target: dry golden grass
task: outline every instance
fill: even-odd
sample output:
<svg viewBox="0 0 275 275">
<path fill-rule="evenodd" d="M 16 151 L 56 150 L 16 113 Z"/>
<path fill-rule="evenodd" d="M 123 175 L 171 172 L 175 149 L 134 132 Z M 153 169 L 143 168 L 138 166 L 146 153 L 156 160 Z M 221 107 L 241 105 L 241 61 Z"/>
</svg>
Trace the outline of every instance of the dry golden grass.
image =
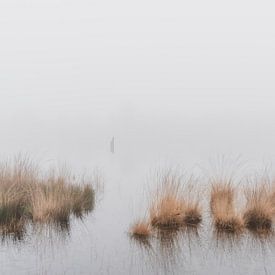
<svg viewBox="0 0 275 275">
<path fill-rule="evenodd" d="M 55 221 L 67 223 L 71 213 L 78 217 L 82 217 L 86 213 L 94 209 L 94 190 L 90 184 L 76 185 L 71 184 L 66 181 L 70 180 L 62 177 L 57 178 L 51 178 L 46 184 L 44 183 L 30 186 L 32 187 L 30 191 L 31 195 L 30 212 L 31 216 L 34 221 L 45 222 Z"/>
<path fill-rule="evenodd" d="M 184 214 L 185 206 L 184 202 L 181 201 L 174 197 L 170 195 L 164 195 L 162 198 L 158 199 L 150 210 L 151 222 L 152 226 L 163 227 L 177 227 L 182 225 L 183 223 L 183 218 Z"/>
<path fill-rule="evenodd" d="M 31 186 L 31 190 L 30 191 L 31 195 L 29 212 L 31 217 L 34 222 L 55 222 L 55 221 L 64 223 L 68 222 L 70 216 L 71 208 L 70 198 L 68 192 L 66 185 L 61 182 L 57 181 L 58 182 L 53 182 L 49 184 L 39 184 Z"/>
<path fill-rule="evenodd" d="M 33 183 L 33 177 L 34 173 L 31 169 L 30 163 L 26 160 L 21 159 L 17 159 L 15 165 L 11 165 L 9 162 L 0 164 L 0 224 L 6 224 L 15 219 L 20 219 L 24 214 L 26 206 L 28 199 L 28 195 L 25 188 L 27 184 Z"/>
<path fill-rule="evenodd" d="M 253 188 L 247 188 L 245 193 L 246 197 L 246 205 L 243 217 L 246 228 L 254 232 L 260 233 L 264 233 L 272 230 L 272 221 L 274 213 L 275 208 L 273 200 L 273 195 L 269 187 L 265 184 L 260 185 Z"/>
<path fill-rule="evenodd" d="M 92 210 L 94 206 L 94 190 L 91 184 L 83 180 L 79 182 L 66 173 L 56 176 L 55 173 L 41 174 L 36 166 L 27 158 L 17 157 L 14 162 L 8 162 L 0 164 L 0 224 L 7 226 L 11 223 L 11 229 L 15 220 L 30 219 L 34 222 L 56 222 L 67 223 L 72 213 L 80 218 L 83 214 Z"/>
<path fill-rule="evenodd" d="M 241 231 L 243 227 L 243 222 L 240 216 L 236 212 L 234 205 L 235 190 L 229 182 L 225 183 L 221 182 L 213 183 L 211 191 L 210 208 L 214 223 L 214 225 L 217 231 L 221 231 L 233 233 L 237 233 Z"/>
<path fill-rule="evenodd" d="M 168 173 L 168 174 L 164 175 L 162 179 L 161 183 L 155 197 L 152 202 L 149 210 L 150 218 L 152 226 L 163 228 L 168 228 L 179 227 L 183 225 L 183 220 L 185 208 L 185 203 L 184 201 L 180 183 L 180 179 L 176 176 L 172 175 Z"/>
<path fill-rule="evenodd" d="M 151 228 L 150 222 L 149 222 L 145 220 L 140 220 L 142 221 L 138 221 L 132 225 L 130 229 L 130 233 L 132 237 L 141 238 L 146 238 L 150 236 L 152 231 Z"/>
<path fill-rule="evenodd" d="M 10 220 L 14 219 L 18 219 L 22 217 L 24 210 L 24 202 L 20 194 L 20 189 L 13 185 L 9 187 L 9 186 L 5 185 L 1 185 L 0 190 L 0 224 L 4 224 L 9 222 Z"/>
<path fill-rule="evenodd" d="M 84 184 L 78 185 L 70 186 L 69 190 L 69 194 L 71 205 L 72 213 L 79 217 L 80 217 L 85 213 L 89 212 L 89 211 L 93 210 L 95 201 L 94 200 L 95 192 L 91 185 L 83 183 Z"/>
<path fill-rule="evenodd" d="M 194 227 L 199 225 L 201 223 L 202 219 L 201 208 L 198 201 L 194 202 L 190 202 L 186 203 L 186 207 L 184 212 L 183 221 L 185 224 L 185 225 Z"/>
<path fill-rule="evenodd" d="M 194 192 L 194 188 L 195 184 L 191 176 L 187 181 L 186 179 L 183 181 L 181 176 L 174 172 L 170 171 L 159 178 L 158 188 L 151 202 L 151 205 L 149 209 L 149 214 L 152 226 L 160 228 L 167 229 L 178 228 L 184 226 L 189 226 L 196 227 L 201 223 L 202 219 L 202 213 L 199 201 L 199 196 Z"/>
<path fill-rule="evenodd" d="M 183 193 L 185 202 L 185 206 L 183 218 L 184 225 L 190 227 L 197 227 L 202 221 L 202 217 L 201 196 L 201 189 L 198 189 L 197 182 L 192 176 L 187 180 L 184 183 Z"/>
</svg>

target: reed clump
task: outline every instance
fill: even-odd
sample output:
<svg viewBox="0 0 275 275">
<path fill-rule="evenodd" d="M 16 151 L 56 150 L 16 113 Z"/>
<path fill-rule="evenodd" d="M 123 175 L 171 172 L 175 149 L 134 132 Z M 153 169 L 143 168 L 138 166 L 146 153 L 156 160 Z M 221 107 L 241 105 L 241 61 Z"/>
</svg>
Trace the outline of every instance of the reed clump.
<svg viewBox="0 0 275 275">
<path fill-rule="evenodd" d="M 199 225 L 202 221 L 201 207 L 200 206 L 198 201 L 194 202 L 190 202 L 186 204 L 186 208 L 184 212 L 183 221 L 186 226 L 190 226 L 195 227 Z"/>
<path fill-rule="evenodd" d="M 131 236 L 135 238 L 147 238 L 151 235 L 152 231 L 150 221 L 149 223 L 146 219 L 138 221 L 131 226 L 130 231 Z"/>
<path fill-rule="evenodd" d="M 63 183 L 57 180 L 58 181 L 45 184 L 37 184 L 30 187 L 30 193 L 31 195 L 29 212 L 31 219 L 35 222 L 59 222 L 64 223 L 68 222 L 70 215 L 71 210 L 71 206 L 70 197 L 68 193 L 67 186 Z"/>
<path fill-rule="evenodd" d="M 259 233 L 263 233 L 268 232 L 272 230 L 272 221 L 274 213 L 275 208 L 273 203 L 271 194 L 270 189 L 267 185 L 263 184 L 252 188 L 247 188 L 245 193 L 246 197 L 246 205 L 243 217 L 246 228 L 253 232 Z"/>
<path fill-rule="evenodd" d="M 28 162 L 20 159 L 16 159 L 16 165 L 12 165 L 8 162 L 0 164 L 0 224 L 5 225 L 12 223 L 12 221 L 21 219 L 25 215 L 26 209 L 29 199 L 27 192 L 25 187 L 33 182 L 34 171 L 32 171 L 31 166 Z"/>
<path fill-rule="evenodd" d="M 183 193 L 184 194 L 185 206 L 183 218 L 184 225 L 188 227 L 197 227 L 202 221 L 202 217 L 201 196 L 201 190 L 199 190 L 197 184 L 197 180 L 196 182 L 192 175 L 189 179 L 184 182 Z"/>
<path fill-rule="evenodd" d="M 70 186 L 69 193 L 70 198 L 71 196 L 71 206 L 73 214 L 77 216 L 77 217 L 81 217 L 84 214 L 89 212 L 93 210 L 95 201 L 94 199 L 95 195 L 95 192 L 91 184 L 82 183 L 81 185 L 74 185 Z"/>
<path fill-rule="evenodd" d="M 92 184 L 84 181 L 79 181 L 67 174 L 60 174 L 54 173 L 44 174 L 40 173 L 39 169 L 27 158 L 19 157 L 12 162 L 8 162 L 0 164 L 0 225 L 7 233 L 9 225 L 11 230 L 18 225 L 15 221 L 30 220 L 34 222 L 47 223 L 53 222 L 58 223 L 67 223 L 71 215 L 80 216 L 92 210 L 94 206 L 94 200 L 95 194 Z"/>
<path fill-rule="evenodd" d="M 201 209 L 198 196 L 191 191 L 194 189 L 194 183 L 192 177 L 188 181 L 183 181 L 181 177 L 175 173 L 170 172 L 164 175 L 160 178 L 160 182 L 156 193 L 154 197 L 149 210 L 151 223 L 153 227 L 156 227 L 164 229 L 173 229 L 178 228 L 184 226 L 197 226 L 201 223 L 202 219 Z"/>
<path fill-rule="evenodd" d="M 243 222 L 240 216 L 236 212 L 234 205 L 235 191 L 230 182 L 226 183 L 218 182 L 212 185 L 210 203 L 210 208 L 213 219 L 214 225 L 217 231 L 232 233 L 240 233 L 243 228 Z"/>
<path fill-rule="evenodd" d="M 177 228 L 183 225 L 183 220 L 185 208 L 186 207 L 182 192 L 180 183 L 180 179 L 176 176 L 170 174 L 166 174 L 162 179 L 162 181 L 152 202 L 149 211 L 150 215 L 150 219 L 152 226 L 160 228 Z"/>
<path fill-rule="evenodd" d="M 81 218 L 86 213 L 93 210 L 94 206 L 94 198 L 95 194 L 91 184 L 74 184 L 69 176 L 52 176 L 45 182 L 39 183 L 29 186 L 30 198 L 29 213 L 33 221 L 38 222 L 55 222 L 68 223 L 71 214 Z"/>
</svg>

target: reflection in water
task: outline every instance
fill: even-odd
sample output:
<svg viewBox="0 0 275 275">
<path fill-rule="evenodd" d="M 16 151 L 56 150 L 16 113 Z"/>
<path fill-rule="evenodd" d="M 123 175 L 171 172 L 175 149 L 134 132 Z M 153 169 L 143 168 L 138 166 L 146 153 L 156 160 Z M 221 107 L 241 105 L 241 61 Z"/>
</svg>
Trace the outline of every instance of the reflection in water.
<svg viewBox="0 0 275 275">
<path fill-rule="evenodd" d="M 150 241 L 150 238 L 141 236 L 131 235 L 130 238 L 130 240 L 134 242 L 137 246 L 140 246 L 138 247 L 147 251 L 153 251 L 153 248 Z"/>
<path fill-rule="evenodd" d="M 158 264 L 161 268 L 167 272 L 171 272 L 176 267 L 182 266 L 184 269 L 188 259 L 191 259 L 192 254 L 192 250 L 194 247 L 195 243 L 199 244 L 199 234 L 197 228 L 193 227 L 189 227 L 185 228 L 181 228 L 177 230 L 157 230 L 157 240 Z"/>
<path fill-rule="evenodd" d="M 49 238 L 54 235 L 62 237 L 62 238 L 66 236 L 70 237 L 70 231 L 71 227 L 70 223 L 54 223 L 50 224 L 38 224 L 34 225 L 32 229 L 32 233 L 38 236 L 44 235 L 45 236 L 49 237 Z"/>
<path fill-rule="evenodd" d="M 157 236 L 159 243 L 159 248 L 162 254 L 166 256 L 168 256 L 168 258 L 173 258 L 173 257 L 180 249 L 180 240 L 182 236 L 182 232 L 181 230 L 173 229 L 165 230 L 167 229 L 160 229 L 158 230 L 157 231 Z"/>
<path fill-rule="evenodd" d="M 19 219 L 21 220 L 13 220 L 8 224 L 1 224 L 0 227 L 0 231 L 1 241 L 2 243 L 6 241 L 6 240 L 10 240 L 14 242 L 18 242 L 23 241 L 24 236 L 26 233 L 26 225 L 24 221 L 25 220 Z"/>
<path fill-rule="evenodd" d="M 220 250 L 230 252 L 228 253 L 232 253 L 234 249 L 236 249 L 240 247 L 242 243 L 242 235 L 243 234 L 234 232 L 226 231 L 214 230 L 213 235 L 211 239 L 211 242 L 214 246 L 216 250 Z"/>
<path fill-rule="evenodd" d="M 260 264 L 258 267 L 261 272 L 269 269 L 264 264 L 270 256 L 274 254 L 275 242 L 274 233 L 262 234 L 252 234 L 248 231 L 237 234 L 227 232 L 209 231 L 210 227 L 205 231 L 206 235 L 202 236 L 200 232 L 195 228 L 183 228 L 176 230 L 159 229 L 155 230 L 153 238 L 130 238 L 136 247 L 135 253 L 142 257 L 144 265 L 149 265 L 146 270 L 150 269 L 155 274 L 176 274 L 183 271 L 192 273 L 193 271 L 189 270 L 190 266 L 197 265 L 203 258 L 206 262 L 211 261 L 218 266 L 216 271 L 222 267 L 229 273 L 241 274 L 238 266 L 245 260 L 255 264 L 256 262 Z M 204 274 L 203 272 L 198 274 Z"/>
<path fill-rule="evenodd" d="M 234 234 L 226 232 L 220 232 L 214 231 L 208 247 L 208 251 L 210 252 L 209 257 L 210 260 L 214 258 L 218 263 L 219 267 L 227 268 L 231 273 L 242 274 L 239 269 L 238 266 L 242 265 L 244 261 L 248 261 L 253 266 L 258 268 L 258 272 L 254 273 L 257 274 L 267 273 L 267 268 L 265 264 L 270 255 L 273 255 L 275 246 L 274 245 L 274 234 L 270 232 L 266 234 L 252 234 L 248 231 L 242 233 L 244 234 Z"/>
<path fill-rule="evenodd" d="M 59 245 L 63 245 L 70 239 L 71 235 L 71 228 L 70 224 L 65 225 L 63 224 L 41 224 L 39 225 L 35 225 L 30 232 L 34 237 L 35 235 L 35 245 L 39 251 L 39 247 L 45 247 L 45 249 L 49 248 L 52 249 L 52 255 L 54 250 L 58 249 Z"/>
<path fill-rule="evenodd" d="M 268 250 L 271 250 L 275 248 L 275 235 L 273 231 L 268 231 L 270 232 L 261 233 L 257 233 L 249 234 L 247 237 L 246 244 L 247 242 L 246 248 L 248 251 L 252 251 L 255 250 L 256 247 L 257 251 L 260 247 L 260 252 L 261 250 L 264 255 Z"/>
<path fill-rule="evenodd" d="M 47 235 L 49 240 L 54 234 L 62 238 L 70 236 L 71 225 L 72 219 L 77 219 L 75 220 L 83 221 L 86 216 L 89 213 L 94 210 L 95 204 L 95 200 L 93 199 L 88 211 L 83 212 L 79 212 L 79 215 L 72 215 L 69 219 L 61 221 L 55 221 L 47 223 L 35 223 L 25 219 L 15 219 L 9 222 L 9 224 L 3 223 L 5 224 L 0 224 L 0 236 L 2 243 L 11 241 L 15 242 L 22 242 L 25 237 L 34 235 L 38 236 Z"/>
<path fill-rule="evenodd" d="M 8 243 L 11 241 L 14 243 L 18 243 L 24 241 L 26 237 L 33 236 L 31 237 L 37 236 L 41 236 L 46 234 L 49 240 L 51 239 L 51 236 L 56 235 L 62 238 L 70 236 L 70 223 L 61 223 L 39 224 L 35 224 L 27 223 L 23 221 L 18 221 L 13 224 L 7 225 L 1 225 L 0 228 L 1 243 Z"/>
<path fill-rule="evenodd" d="M 240 247 L 243 246 L 245 242 L 247 243 L 251 243 L 252 247 L 256 248 L 268 245 L 273 247 L 274 243 L 274 238 L 275 236 L 273 231 L 258 232 L 254 232 L 238 233 L 226 232 L 216 231 L 215 229 L 212 239 L 213 242 L 217 248 L 230 248 L 235 249 Z"/>
<path fill-rule="evenodd" d="M 185 269 L 188 265 L 187 263 L 188 259 L 192 260 L 192 251 L 199 242 L 200 238 L 197 228 L 193 227 L 188 228 L 170 229 L 156 229 L 154 233 L 154 237 L 149 238 L 133 237 L 130 238 L 131 242 L 134 242 L 139 251 L 144 263 L 150 264 L 151 268 L 156 269 L 158 274 L 164 273 L 164 274 L 173 272 L 176 269 L 180 267 Z M 195 256 L 197 253 L 194 253 Z"/>
</svg>

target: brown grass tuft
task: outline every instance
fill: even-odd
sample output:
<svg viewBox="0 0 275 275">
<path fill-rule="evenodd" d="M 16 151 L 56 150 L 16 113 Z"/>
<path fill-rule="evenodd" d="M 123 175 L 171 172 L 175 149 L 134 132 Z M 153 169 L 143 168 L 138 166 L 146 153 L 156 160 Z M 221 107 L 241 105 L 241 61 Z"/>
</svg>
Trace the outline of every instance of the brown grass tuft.
<svg viewBox="0 0 275 275">
<path fill-rule="evenodd" d="M 274 205 L 272 202 L 272 197 L 270 197 L 270 190 L 267 185 L 262 185 L 254 188 L 248 188 L 245 193 L 247 201 L 245 210 L 243 216 L 246 228 L 253 232 L 262 233 L 267 232 L 272 230 L 272 220 L 274 212 Z"/>
<path fill-rule="evenodd" d="M 149 222 L 145 220 L 140 220 L 142 221 L 138 221 L 131 226 L 130 233 L 132 237 L 141 238 L 146 238 L 150 236 L 151 234 L 151 227 L 150 222 Z"/>
<path fill-rule="evenodd" d="M 185 210 L 183 220 L 185 224 L 185 225 L 189 226 L 193 226 L 193 227 L 197 226 L 201 223 L 202 219 L 202 216 L 200 207 L 198 203 L 199 202 L 192 204 L 187 204 L 187 206 Z"/>
<path fill-rule="evenodd" d="M 17 220 L 23 220 L 30 219 L 34 222 L 40 222 L 44 223 L 55 222 L 68 223 L 71 214 L 80 217 L 94 208 L 94 190 L 91 184 L 86 181 L 76 180 L 68 174 L 60 174 L 56 177 L 55 173 L 41 174 L 36 166 L 27 158 L 17 157 L 14 162 L 8 162 L 0 164 L 0 226 L 4 224 L 3 228 L 9 228 L 9 224 L 13 226 Z"/>
<path fill-rule="evenodd" d="M 75 185 L 70 187 L 69 191 L 71 199 L 71 206 L 73 214 L 77 216 L 78 217 L 80 217 L 85 213 L 92 211 L 94 207 L 95 199 L 94 201 L 95 192 L 91 185 L 83 183 L 84 184 L 79 185 Z"/>
<path fill-rule="evenodd" d="M 184 224 L 189 227 L 197 227 L 202 221 L 202 216 L 201 199 L 200 201 L 201 195 L 201 190 L 198 189 L 197 183 L 192 176 L 191 176 L 187 182 L 185 182 L 184 191 L 185 207 L 183 219 Z"/>
<path fill-rule="evenodd" d="M 31 186 L 32 191 L 30 189 L 31 196 L 30 203 L 30 207 L 29 211 L 32 219 L 35 222 L 59 222 L 66 223 L 68 222 L 71 210 L 70 198 L 68 193 L 67 186 L 61 182 L 57 181 L 46 184 L 39 184 Z"/>
<path fill-rule="evenodd" d="M 166 174 L 162 179 L 161 185 L 153 201 L 149 210 L 151 223 L 153 226 L 161 228 L 172 228 L 179 227 L 183 225 L 183 220 L 185 208 L 185 203 L 183 199 L 180 184 L 179 178 L 170 174 Z"/>
<path fill-rule="evenodd" d="M 154 199 L 149 210 L 151 222 L 152 226 L 164 229 L 175 229 L 184 226 L 190 226 L 195 227 L 199 225 L 202 220 L 201 207 L 200 207 L 198 194 L 194 192 L 194 182 L 192 177 L 189 178 L 189 180 L 183 182 L 180 176 L 175 173 L 169 172 L 161 177 L 159 186 Z"/>
<path fill-rule="evenodd" d="M 30 205 L 30 213 L 34 222 L 57 222 L 68 223 L 70 215 L 73 214 L 78 217 L 82 217 L 86 213 L 94 209 L 94 190 L 90 184 L 74 184 L 69 176 L 52 176 L 45 182 L 30 186 L 30 192 L 31 196 Z"/>
<path fill-rule="evenodd" d="M 230 183 L 225 183 L 219 182 L 221 183 L 216 183 L 212 185 L 211 193 L 210 208 L 214 223 L 215 227 L 217 231 L 222 231 L 232 233 L 237 233 L 241 231 L 243 227 L 243 221 L 236 212 L 234 205 L 234 199 L 235 191 Z"/>
</svg>

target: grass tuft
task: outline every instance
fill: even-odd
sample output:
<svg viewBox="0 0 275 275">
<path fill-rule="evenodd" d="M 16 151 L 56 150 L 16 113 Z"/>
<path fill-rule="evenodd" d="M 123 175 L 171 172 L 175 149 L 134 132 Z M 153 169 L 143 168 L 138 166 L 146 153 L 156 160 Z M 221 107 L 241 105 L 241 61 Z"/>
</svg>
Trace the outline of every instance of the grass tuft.
<svg viewBox="0 0 275 275">
<path fill-rule="evenodd" d="M 196 204 L 188 206 L 188 209 L 186 209 L 184 215 L 183 220 L 185 224 L 185 225 L 190 226 L 197 226 L 202 222 L 202 218 L 201 211 L 198 204 Z"/>
<path fill-rule="evenodd" d="M 270 195 L 270 191 L 267 185 L 262 185 L 254 188 L 248 188 L 245 193 L 247 202 L 246 203 L 246 207 L 243 216 L 244 222 L 247 229 L 254 232 L 258 233 L 262 233 L 267 232 L 272 230 L 272 220 L 274 212 L 274 206 L 271 199 Z"/>
<path fill-rule="evenodd" d="M 225 183 L 219 182 L 212 185 L 211 194 L 210 204 L 210 208 L 216 230 L 231 233 L 238 233 L 242 230 L 243 226 L 243 222 L 240 216 L 236 212 L 234 205 L 234 200 L 235 190 L 229 182 Z"/>
<path fill-rule="evenodd" d="M 151 227 L 150 222 L 148 222 L 145 220 L 140 220 L 142 221 L 138 221 L 131 226 L 130 231 L 131 236 L 135 238 L 146 238 L 150 236 L 151 234 Z"/>
<path fill-rule="evenodd" d="M 41 174 L 36 166 L 27 158 L 17 157 L 14 162 L 8 162 L 0 164 L 0 226 L 8 233 L 8 229 L 18 225 L 15 221 L 30 220 L 41 223 L 68 223 L 71 215 L 82 217 L 84 214 L 93 210 L 95 194 L 92 184 L 88 183 L 84 180 L 80 181 L 76 180 L 68 174 L 60 174 L 56 177 L 55 173 Z"/>
<path fill-rule="evenodd" d="M 182 196 L 181 188 L 180 183 L 180 179 L 176 176 L 172 175 L 169 173 L 162 178 L 162 181 L 156 196 L 153 201 L 149 210 L 151 223 L 153 227 L 164 228 L 175 228 L 179 227 L 183 225 L 183 220 L 185 208 L 185 203 Z"/>
</svg>

